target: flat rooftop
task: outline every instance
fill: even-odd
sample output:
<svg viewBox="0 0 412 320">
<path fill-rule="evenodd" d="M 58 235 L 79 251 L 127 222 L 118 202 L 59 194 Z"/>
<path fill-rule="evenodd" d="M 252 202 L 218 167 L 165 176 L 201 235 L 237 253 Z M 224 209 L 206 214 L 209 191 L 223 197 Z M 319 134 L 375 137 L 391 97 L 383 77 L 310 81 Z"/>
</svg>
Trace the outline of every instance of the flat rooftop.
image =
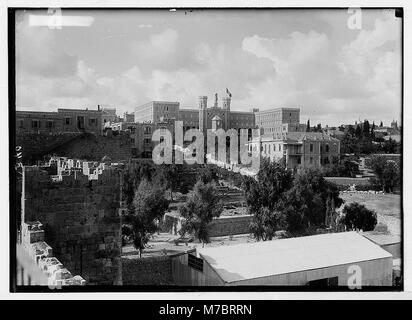
<svg viewBox="0 0 412 320">
<path fill-rule="evenodd" d="M 381 246 L 384 245 L 388 245 L 397 244 L 401 242 L 401 240 L 400 235 L 397 235 L 389 233 L 385 233 L 373 231 L 368 231 L 370 232 L 363 232 L 362 235 L 373 242 Z"/>
<path fill-rule="evenodd" d="M 199 254 L 218 274 L 226 282 L 232 282 L 269 276 L 322 268 L 346 264 L 393 257 L 392 255 L 356 232 L 343 232 L 318 235 L 244 244 L 198 249 Z"/>
</svg>

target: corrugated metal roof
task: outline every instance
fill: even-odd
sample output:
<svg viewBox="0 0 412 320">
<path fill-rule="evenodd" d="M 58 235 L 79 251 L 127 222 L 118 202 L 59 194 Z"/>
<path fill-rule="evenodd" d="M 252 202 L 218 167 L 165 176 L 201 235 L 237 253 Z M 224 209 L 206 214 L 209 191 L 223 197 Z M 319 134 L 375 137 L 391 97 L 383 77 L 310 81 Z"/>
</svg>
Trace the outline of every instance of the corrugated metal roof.
<svg viewBox="0 0 412 320">
<path fill-rule="evenodd" d="M 198 249 L 199 254 L 206 260 L 225 282 L 232 282 L 269 276 L 346 264 L 391 257 L 392 255 L 367 239 L 355 232 L 344 232 L 285 239 L 228 246 Z"/>
</svg>

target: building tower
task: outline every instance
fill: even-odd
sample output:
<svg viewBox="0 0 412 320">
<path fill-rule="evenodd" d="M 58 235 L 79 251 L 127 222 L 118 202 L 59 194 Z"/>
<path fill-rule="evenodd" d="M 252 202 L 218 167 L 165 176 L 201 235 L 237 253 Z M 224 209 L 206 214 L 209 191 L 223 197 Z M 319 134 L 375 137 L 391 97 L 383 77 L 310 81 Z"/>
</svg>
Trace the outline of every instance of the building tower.
<svg viewBox="0 0 412 320">
<path fill-rule="evenodd" d="M 207 129 L 207 96 L 199 96 L 198 100 L 199 104 L 199 130 L 203 133 L 205 134 Z"/>
<path fill-rule="evenodd" d="M 224 129 L 227 130 L 229 129 L 230 119 L 230 109 L 231 97 L 229 96 L 222 98 L 222 108 L 225 115 L 224 118 Z"/>
</svg>

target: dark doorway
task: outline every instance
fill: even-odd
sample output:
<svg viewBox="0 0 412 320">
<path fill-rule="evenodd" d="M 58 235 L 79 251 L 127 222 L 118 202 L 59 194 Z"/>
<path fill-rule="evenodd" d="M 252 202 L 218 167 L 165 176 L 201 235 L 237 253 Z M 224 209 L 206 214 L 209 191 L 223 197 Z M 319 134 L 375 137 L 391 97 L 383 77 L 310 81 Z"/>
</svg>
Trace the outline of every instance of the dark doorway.
<svg viewBox="0 0 412 320">
<path fill-rule="evenodd" d="M 85 127 L 85 120 L 84 116 L 78 116 L 77 119 L 77 125 L 78 129 L 83 130 Z"/>
</svg>

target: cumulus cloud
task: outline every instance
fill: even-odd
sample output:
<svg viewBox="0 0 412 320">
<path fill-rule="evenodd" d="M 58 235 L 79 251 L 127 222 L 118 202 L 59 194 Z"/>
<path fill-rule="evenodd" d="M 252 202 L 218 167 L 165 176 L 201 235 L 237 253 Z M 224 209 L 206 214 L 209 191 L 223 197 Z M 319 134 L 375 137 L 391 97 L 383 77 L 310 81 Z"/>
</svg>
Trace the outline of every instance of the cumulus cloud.
<svg viewBox="0 0 412 320">
<path fill-rule="evenodd" d="M 21 70 L 33 74 L 40 74 L 44 77 L 62 77 L 72 75 L 76 72 L 77 64 L 77 57 L 64 52 L 61 48 L 57 46 L 55 41 L 56 31 L 45 27 L 36 27 L 28 26 L 26 19 L 16 24 L 16 63 L 17 71 Z"/>
<path fill-rule="evenodd" d="M 39 110 L 50 110 L 60 106 L 71 107 L 92 107 L 98 104 L 109 104 L 117 107 L 120 112 L 133 110 L 135 106 L 151 100 L 167 100 L 180 101 L 183 106 L 195 107 L 197 95 L 224 94 L 227 86 L 233 94 L 233 109 L 249 110 L 253 107 L 266 108 L 281 106 L 301 106 L 302 122 L 307 117 L 329 124 L 333 121 L 352 121 L 355 115 L 362 117 L 384 116 L 390 119 L 400 114 L 400 78 L 401 74 L 400 33 L 399 23 L 389 18 L 375 19 L 374 28 L 360 31 L 350 42 L 337 46 L 329 34 L 313 30 L 306 32 L 295 31 L 280 37 L 270 37 L 257 34 L 230 42 L 212 42 L 202 39 L 190 44 L 178 30 L 169 28 L 154 32 L 154 28 L 145 27 L 152 33 L 145 38 L 130 44 L 131 65 L 110 75 L 91 68 L 86 61 L 68 53 L 56 46 L 55 31 L 44 28 L 30 28 L 22 24 L 17 26 L 16 45 L 17 105 L 32 106 Z"/>
<path fill-rule="evenodd" d="M 252 87 L 250 91 L 252 96 L 248 101 L 264 104 L 265 99 L 271 99 L 273 105 L 280 105 L 301 106 L 303 114 L 314 115 L 318 119 L 330 121 L 329 116 L 338 120 L 352 119 L 356 116 L 363 117 L 373 117 L 378 114 L 388 117 L 398 117 L 400 112 L 400 77 L 401 73 L 399 45 L 400 41 L 399 23 L 392 19 L 376 19 L 373 30 L 361 30 L 353 41 L 336 50 L 331 50 L 331 44 L 326 34 L 311 31 L 307 33 L 293 32 L 286 38 L 274 39 L 264 38 L 257 35 L 243 39 L 242 48 L 261 58 L 269 58 L 272 62 L 278 74 L 268 77 L 264 82 Z M 254 97 L 260 97 L 257 101 Z"/>
</svg>

